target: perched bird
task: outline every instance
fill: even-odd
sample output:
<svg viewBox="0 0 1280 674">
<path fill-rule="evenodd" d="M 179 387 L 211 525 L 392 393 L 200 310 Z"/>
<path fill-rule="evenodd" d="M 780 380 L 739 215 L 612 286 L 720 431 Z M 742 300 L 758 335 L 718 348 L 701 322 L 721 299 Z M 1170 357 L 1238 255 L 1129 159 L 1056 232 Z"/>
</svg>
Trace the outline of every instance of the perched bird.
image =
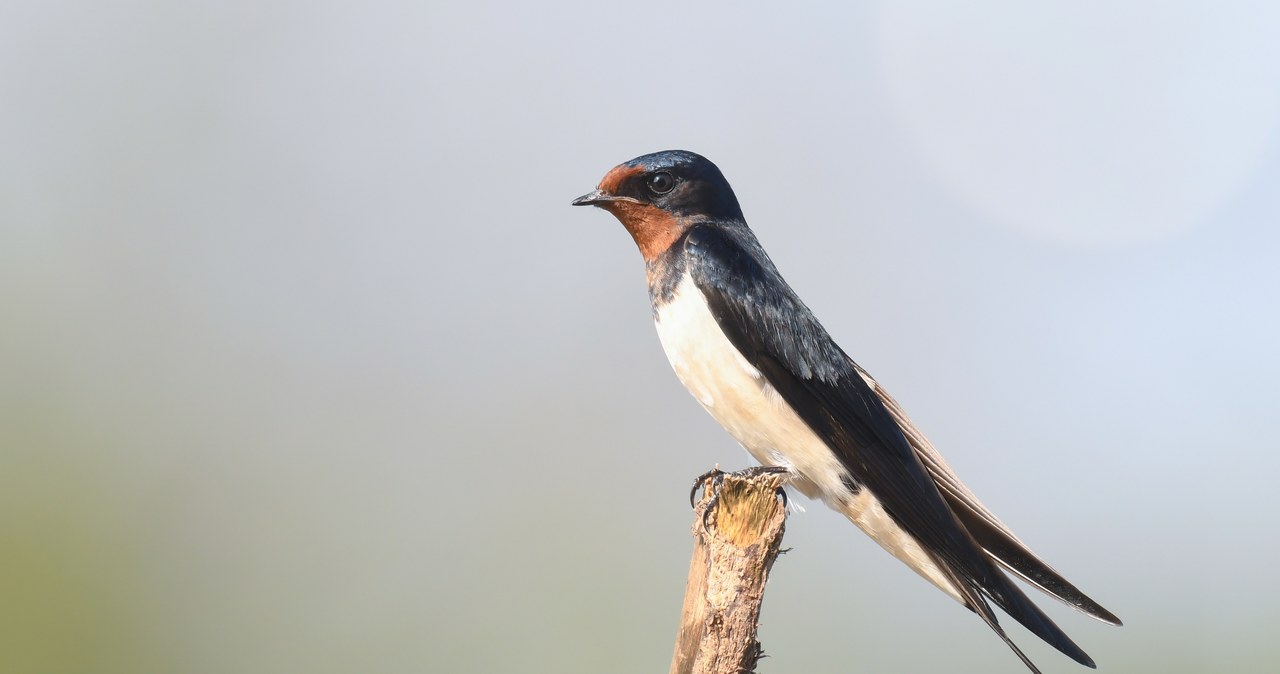
<svg viewBox="0 0 1280 674">
<path fill-rule="evenodd" d="M 789 485 L 841 513 L 911 569 L 981 617 L 1034 672 L 1039 670 L 1005 634 L 989 604 L 995 604 L 1039 637 L 1079 663 L 1094 668 L 1094 661 L 1020 591 L 999 566 L 1083 613 L 1117 626 L 1121 620 L 1073 586 L 1032 552 L 973 495 L 885 389 L 840 348 L 779 273 L 745 221 L 736 196 L 718 168 L 703 156 L 679 150 L 646 154 L 611 169 L 593 191 L 574 200 L 573 205 L 594 205 L 611 212 L 631 234 L 645 261 L 649 293 L 660 341 L 678 378 L 703 407 L 763 466 L 785 468 Z"/>
</svg>

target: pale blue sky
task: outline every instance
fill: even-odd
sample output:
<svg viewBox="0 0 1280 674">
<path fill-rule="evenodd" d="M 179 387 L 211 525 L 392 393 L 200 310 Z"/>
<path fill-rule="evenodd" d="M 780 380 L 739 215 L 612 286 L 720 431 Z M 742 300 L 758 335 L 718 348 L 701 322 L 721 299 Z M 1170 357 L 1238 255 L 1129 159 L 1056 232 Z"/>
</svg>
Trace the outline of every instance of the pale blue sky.
<svg viewBox="0 0 1280 674">
<path fill-rule="evenodd" d="M 1116 630 L 1040 601 L 1106 672 L 1269 671 L 1278 658 L 1276 442 L 1280 269 L 1280 13 L 1269 3 L 853 3 L 804 4 L 782 11 L 776 3 L 367 3 L 55 2 L 0 6 L 0 546 L 9 547 L 0 589 L 0 648 L 11 672 L 655 672 L 667 667 L 689 558 L 688 481 L 711 466 L 744 467 L 749 460 L 675 382 L 652 330 L 639 254 L 611 216 L 567 205 L 618 162 L 659 149 L 693 149 L 720 165 L 778 266 L 848 352 L 890 389 L 987 504 L 1054 565 L 1128 623 Z M 1020 672 L 1021 665 L 976 618 L 916 577 L 837 516 L 814 504 L 793 518 L 764 606 L 762 672 Z M 1046 672 L 1083 671 L 1015 626 L 1010 632 Z"/>
</svg>

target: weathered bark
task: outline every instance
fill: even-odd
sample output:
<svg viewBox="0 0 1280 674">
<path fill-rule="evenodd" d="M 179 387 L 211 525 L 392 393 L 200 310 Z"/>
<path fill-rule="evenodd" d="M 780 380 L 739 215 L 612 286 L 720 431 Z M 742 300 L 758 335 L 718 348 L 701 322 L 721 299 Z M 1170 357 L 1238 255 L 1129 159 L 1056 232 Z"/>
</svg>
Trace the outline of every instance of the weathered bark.
<svg viewBox="0 0 1280 674">
<path fill-rule="evenodd" d="M 695 511 L 693 534 L 695 540 L 678 638 L 669 674 L 740 674 L 752 672 L 762 652 L 756 637 L 759 617 L 767 576 L 778 553 L 784 532 L 786 505 L 779 493 L 783 479 L 779 474 L 727 474 L 707 480 L 707 488 Z"/>
</svg>

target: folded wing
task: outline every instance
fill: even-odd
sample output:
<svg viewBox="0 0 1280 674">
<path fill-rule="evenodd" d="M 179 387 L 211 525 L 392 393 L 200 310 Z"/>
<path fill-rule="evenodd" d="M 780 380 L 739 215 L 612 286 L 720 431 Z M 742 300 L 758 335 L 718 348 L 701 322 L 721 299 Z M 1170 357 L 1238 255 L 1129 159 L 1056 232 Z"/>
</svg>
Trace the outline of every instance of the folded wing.
<svg viewBox="0 0 1280 674">
<path fill-rule="evenodd" d="M 855 364 L 858 372 L 866 380 L 895 421 L 955 514 L 974 539 L 990 557 L 1038 589 L 1087 615 L 1109 624 L 1122 625 L 1120 619 L 1079 590 L 1041 559 L 1004 524 L 987 509 L 957 476 L 944 459 L 902 410 L 898 402 L 863 370 Z"/>
<path fill-rule="evenodd" d="M 781 396 L 837 456 L 848 473 L 851 489 L 870 489 L 893 520 L 919 542 L 952 579 L 970 607 L 1005 641 L 1034 672 L 1035 667 L 1006 635 L 985 600 L 992 601 L 1042 639 L 1081 664 L 1092 667 L 1094 662 L 996 567 L 950 506 L 944 493 L 880 397 L 783 280 L 749 232 L 727 233 L 724 229 L 694 227 L 684 241 L 690 276 L 703 294 L 722 331 L 747 360 L 766 377 Z"/>
</svg>

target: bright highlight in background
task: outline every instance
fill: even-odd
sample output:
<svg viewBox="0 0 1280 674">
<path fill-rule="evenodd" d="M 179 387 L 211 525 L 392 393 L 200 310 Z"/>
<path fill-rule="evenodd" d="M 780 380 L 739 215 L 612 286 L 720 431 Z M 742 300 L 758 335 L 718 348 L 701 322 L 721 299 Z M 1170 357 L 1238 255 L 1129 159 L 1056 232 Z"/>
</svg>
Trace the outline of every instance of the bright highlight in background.
<svg viewBox="0 0 1280 674">
<path fill-rule="evenodd" d="M 1275 4 L 1121 7 L 1106 3 L 793 3 L 539 3 L 387 1 L 356 3 L 18 1 L 0 4 L 0 583 L 0 674 L 526 672 L 641 674 L 667 667 L 689 563 L 688 480 L 712 466 L 745 467 L 746 455 L 682 389 L 660 352 L 634 244 L 610 216 L 568 206 L 617 162 L 664 147 L 696 150 L 723 168 L 771 256 L 841 344 L 889 388 L 984 501 L 1056 567 L 1127 622 L 1115 630 L 1036 599 L 1109 672 L 1260 672 L 1279 662 L 1274 574 L 1280 563 L 1276 397 L 1280 223 L 1280 57 Z M 1020 672 L 1021 666 L 981 623 L 823 506 L 788 521 L 788 554 L 772 572 L 762 627 L 769 672 Z M 1047 672 L 1084 672 L 1021 631 L 1014 637 Z"/>
<path fill-rule="evenodd" d="M 1216 5 L 1213 13 L 1172 3 L 1140 8 L 1124 3 L 1094 3 L 1086 12 L 1076 3 L 1048 4 L 988 0 L 975 3 L 892 3 L 880 14 L 879 51 L 883 70 L 904 128 L 945 186 L 958 197 L 1000 223 L 1044 239 L 1084 245 L 1123 245 L 1157 240 L 1190 227 L 1238 188 L 1275 141 L 1280 118 L 1280 6 L 1241 8 L 1236 2 Z"/>
</svg>

